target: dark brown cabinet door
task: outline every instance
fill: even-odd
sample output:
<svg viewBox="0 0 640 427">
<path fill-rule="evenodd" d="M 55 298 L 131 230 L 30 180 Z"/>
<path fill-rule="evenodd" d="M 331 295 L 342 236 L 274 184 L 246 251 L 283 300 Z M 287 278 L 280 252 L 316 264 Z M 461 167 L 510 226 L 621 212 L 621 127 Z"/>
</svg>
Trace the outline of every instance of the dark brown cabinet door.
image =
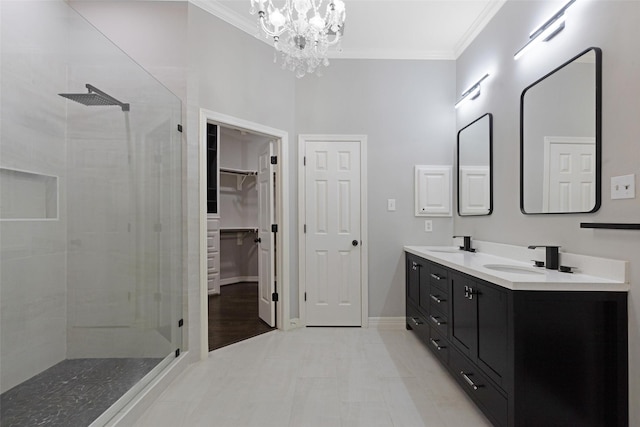
<svg viewBox="0 0 640 427">
<path fill-rule="evenodd" d="M 475 283 L 467 278 L 457 274 L 450 273 L 449 279 L 451 284 L 451 300 L 450 329 L 452 342 L 461 352 L 473 360 L 477 346 L 477 307 L 476 303 L 477 299 L 475 295 L 472 296 L 470 289 L 473 290 Z"/>
<path fill-rule="evenodd" d="M 413 255 L 407 254 L 406 259 L 406 268 L 407 274 L 406 279 L 407 283 L 406 290 L 406 296 L 408 301 L 412 303 L 417 307 L 420 305 L 420 273 L 423 261 Z"/>
<path fill-rule="evenodd" d="M 508 303 L 507 293 L 495 287 L 476 282 L 473 289 L 477 307 L 477 324 L 478 328 L 476 362 L 490 378 L 494 380 L 498 385 L 503 386 L 508 364 L 507 356 L 508 328 Z"/>
</svg>

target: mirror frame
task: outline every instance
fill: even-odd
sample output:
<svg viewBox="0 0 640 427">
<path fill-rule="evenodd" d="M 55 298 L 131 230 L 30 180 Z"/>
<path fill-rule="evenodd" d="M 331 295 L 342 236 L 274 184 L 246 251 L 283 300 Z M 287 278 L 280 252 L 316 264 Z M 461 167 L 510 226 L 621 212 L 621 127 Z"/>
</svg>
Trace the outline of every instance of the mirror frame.
<svg viewBox="0 0 640 427">
<path fill-rule="evenodd" d="M 583 214 L 596 212 L 601 207 L 602 179 L 602 172 L 601 168 L 602 160 L 602 68 L 602 50 L 597 47 L 589 47 L 531 84 L 524 89 L 521 95 L 520 108 L 520 209 L 523 214 L 530 215 L 576 214 Z M 526 92 L 536 85 L 590 51 L 595 53 L 595 118 L 595 184 L 596 182 L 594 207 L 590 211 L 570 212 L 526 212 L 524 206 L 524 101 Z"/>
<path fill-rule="evenodd" d="M 492 214 L 493 210 L 493 115 L 490 113 L 485 113 L 470 123 L 459 130 L 457 134 L 456 166 L 457 198 L 457 214 L 462 217 L 477 216 L 487 216 Z M 487 116 L 489 120 L 489 209 L 487 213 L 483 214 L 461 214 L 460 209 L 460 133 Z"/>
</svg>

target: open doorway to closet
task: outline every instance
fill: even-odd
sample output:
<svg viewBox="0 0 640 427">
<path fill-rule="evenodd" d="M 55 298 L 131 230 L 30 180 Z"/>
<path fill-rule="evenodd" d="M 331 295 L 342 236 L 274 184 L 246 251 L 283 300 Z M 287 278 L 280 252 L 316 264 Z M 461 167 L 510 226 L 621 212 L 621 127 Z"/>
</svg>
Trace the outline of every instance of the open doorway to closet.
<svg viewBox="0 0 640 427">
<path fill-rule="evenodd" d="M 283 254 L 287 249 L 284 243 L 287 219 L 283 207 L 289 204 L 284 198 L 283 143 L 286 139 L 286 133 L 241 120 L 202 110 L 201 115 L 202 148 L 201 153 L 201 199 L 204 235 L 200 241 L 205 255 L 203 276 L 205 280 L 203 298 L 207 303 L 201 305 L 203 312 L 203 340 L 207 339 L 209 351 L 277 328 L 282 328 L 282 321 L 289 316 L 285 304 L 288 288 L 286 271 L 282 268 Z"/>
</svg>

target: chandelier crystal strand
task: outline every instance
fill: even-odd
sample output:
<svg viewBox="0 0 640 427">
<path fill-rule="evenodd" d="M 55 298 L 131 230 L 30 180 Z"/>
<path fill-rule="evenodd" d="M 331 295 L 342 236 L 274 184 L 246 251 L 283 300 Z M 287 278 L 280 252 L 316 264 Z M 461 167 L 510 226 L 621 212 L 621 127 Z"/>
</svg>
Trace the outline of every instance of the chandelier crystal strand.
<svg viewBox="0 0 640 427">
<path fill-rule="evenodd" d="M 273 0 L 251 0 L 250 14 L 258 13 L 258 25 L 266 36 L 273 39 L 275 50 L 282 54 L 282 67 L 293 71 L 299 79 L 308 73 L 319 72 L 319 67 L 330 65 L 327 56 L 330 47 L 337 46 L 341 52 L 340 41 L 344 31 L 346 12 L 343 0 L 328 0 L 323 18 L 320 12 L 323 6 L 324 0 L 284 0 L 283 6 L 279 8 L 273 5 Z"/>
</svg>

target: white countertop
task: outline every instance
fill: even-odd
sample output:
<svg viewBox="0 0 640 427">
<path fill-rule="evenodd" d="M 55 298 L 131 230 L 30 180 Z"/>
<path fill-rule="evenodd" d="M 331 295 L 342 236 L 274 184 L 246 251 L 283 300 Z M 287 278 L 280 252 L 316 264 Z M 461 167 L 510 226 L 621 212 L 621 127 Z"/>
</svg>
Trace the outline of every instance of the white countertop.
<svg viewBox="0 0 640 427">
<path fill-rule="evenodd" d="M 617 280 L 580 273 L 564 273 L 554 270 L 532 267 L 533 263 L 528 263 L 486 253 L 477 252 L 473 253 L 454 249 L 454 247 L 422 246 L 404 246 L 405 251 L 442 265 L 512 290 L 563 291 L 601 291 L 628 292 L 630 288 L 629 283 Z M 485 267 L 485 265 L 514 266 L 536 271 L 541 274 L 522 273 L 499 271 Z"/>
</svg>

